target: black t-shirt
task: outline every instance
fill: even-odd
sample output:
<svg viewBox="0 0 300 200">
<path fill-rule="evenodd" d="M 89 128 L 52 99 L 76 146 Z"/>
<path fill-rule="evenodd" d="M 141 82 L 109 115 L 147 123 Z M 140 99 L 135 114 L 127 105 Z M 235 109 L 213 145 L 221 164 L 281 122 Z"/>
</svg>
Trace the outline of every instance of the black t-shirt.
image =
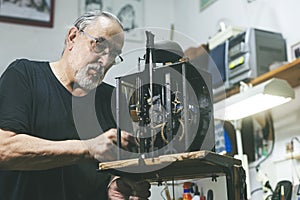
<svg viewBox="0 0 300 200">
<path fill-rule="evenodd" d="M 51 140 L 84 139 L 93 137 L 115 126 L 115 121 L 113 116 L 111 99 L 113 92 L 113 87 L 107 84 L 103 83 L 94 91 L 83 97 L 73 97 L 57 79 L 53 73 L 48 62 L 39 62 L 20 59 L 12 63 L 2 75 L 0 82 L 0 128 L 13 131 L 17 133 L 23 133 L 42 138 Z M 98 167 L 96 162 L 91 162 L 46 170 L 36 171 L 0 171 L 0 200 L 94 200 L 107 199 L 107 193 L 106 189 L 110 177 L 108 174 L 96 172 Z"/>
</svg>

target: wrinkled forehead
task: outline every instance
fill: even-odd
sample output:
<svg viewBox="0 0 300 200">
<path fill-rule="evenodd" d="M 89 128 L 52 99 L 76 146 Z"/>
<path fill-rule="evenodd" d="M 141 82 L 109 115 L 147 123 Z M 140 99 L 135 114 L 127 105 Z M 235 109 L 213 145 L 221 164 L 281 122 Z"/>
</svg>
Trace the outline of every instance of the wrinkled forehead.
<svg viewBox="0 0 300 200">
<path fill-rule="evenodd" d="M 86 28 L 85 30 L 87 31 L 95 37 L 99 38 L 100 37 L 104 38 L 112 44 L 117 47 L 121 49 L 123 47 L 124 43 L 124 32 L 122 28 L 119 23 L 111 19 L 104 17 L 100 17 L 97 19 L 87 27 Z"/>
<path fill-rule="evenodd" d="M 124 33 L 122 32 L 123 33 L 119 33 L 111 35 L 107 38 L 106 38 L 113 48 L 117 49 L 121 52 L 124 45 Z"/>
</svg>

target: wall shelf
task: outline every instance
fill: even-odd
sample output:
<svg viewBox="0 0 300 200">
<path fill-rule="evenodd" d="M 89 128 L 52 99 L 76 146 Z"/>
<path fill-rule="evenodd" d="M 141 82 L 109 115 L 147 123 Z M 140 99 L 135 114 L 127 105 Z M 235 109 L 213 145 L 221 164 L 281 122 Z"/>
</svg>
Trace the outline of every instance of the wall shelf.
<svg viewBox="0 0 300 200">
<path fill-rule="evenodd" d="M 300 59 L 297 59 L 289 63 L 283 65 L 260 76 L 250 81 L 249 83 L 253 85 L 253 86 L 268 80 L 272 78 L 278 78 L 286 80 L 292 87 L 296 87 L 300 85 Z M 237 87 L 232 88 L 227 91 L 226 92 L 226 97 L 232 96 L 233 95 L 237 93 L 239 93 L 239 86 L 235 86 Z"/>
</svg>

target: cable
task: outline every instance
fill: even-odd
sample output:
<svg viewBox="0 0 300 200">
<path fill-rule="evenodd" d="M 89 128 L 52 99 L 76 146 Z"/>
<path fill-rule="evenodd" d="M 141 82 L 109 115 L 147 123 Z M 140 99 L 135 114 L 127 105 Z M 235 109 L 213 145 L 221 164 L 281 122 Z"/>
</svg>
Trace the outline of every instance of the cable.
<svg viewBox="0 0 300 200">
<path fill-rule="evenodd" d="M 292 141 L 295 140 L 299 143 L 300 143 L 300 139 L 299 138 L 295 136 L 296 137 L 292 137 Z"/>
<path fill-rule="evenodd" d="M 257 171 L 256 179 L 260 182 L 261 182 L 262 186 L 268 189 L 273 193 L 274 192 L 270 184 L 269 179 L 266 175 L 267 174 L 262 173 L 259 169 L 256 169 Z"/>
<path fill-rule="evenodd" d="M 266 175 L 261 172 L 259 168 L 260 168 L 261 164 L 267 160 L 273 152 L 275 144 L 275 137 L 273 120 L 270 112 L 267 112 L 265 115 L 266 121 L 266 125 L 263 131 L 268 131 L 269 134 L 267 135 L 271 134 L 272 142 L 271 147 L 267 155 L 256 164 L 255 168 L 261 182 L 262 183 L 263 187 L 259 188 L 255 189 L 256 190 L 251 191 L 251 194 L 264 189 L 262 188 L 264 187 L 268 188 L 273 194 L 273 190 L 268 179 Z"/>
<path fill-rule="evenodd" d="M 266 157 L 265 156 L 262 160 L 261 159 L 255 167 L 257 171 L 258 170 L 261 164 L 268 159 L 273 152 L 275 144 L 275 136 L 274 125 L 272 117 L 270 113 L 271 112 L 267 112 L 266 117 L 267 125 L 268 123 L 270 127 L 267 128 L 269 128 L 269 132 L 271 132 L 272 140 L 271 148 L 269 152 Z"/>
<path fill-rule="evenodd" d="M 256 189 L 255 188 L 252 192 L 251 190 L 251 195 L 252 195 L 257 192 L 261 190 L 263 190 L 263 188 L 261 187 Z"/>
<path fill-rule="evenodd" d="M 165 192 L 165 188 L 164 187 L 160 193 L 160 196 L 164 199 L 162 200 L 166 200 L 166 199 L 163 194 Z"/>
</svg>

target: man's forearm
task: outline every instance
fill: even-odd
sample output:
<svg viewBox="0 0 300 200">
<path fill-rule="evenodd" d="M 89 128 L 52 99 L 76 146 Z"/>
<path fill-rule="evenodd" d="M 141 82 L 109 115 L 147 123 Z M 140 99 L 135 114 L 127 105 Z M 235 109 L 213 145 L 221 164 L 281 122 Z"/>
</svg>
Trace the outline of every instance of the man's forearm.
<svg viewBox="0 0 300 200">
<path fill-rule="evenodd" d="M 0 129 L 0 169 L 9 170 L 37 170 L 48 169 L 72 164 L 81 162 L 85 160 L 91 159 L 89 152 L 88 147 L 83 141 L 77 140 L 53 141 L 42 139 L 28 135 L 24 134 L 15 134 L 14 132 L 6 131 Z"/>
</svg>

